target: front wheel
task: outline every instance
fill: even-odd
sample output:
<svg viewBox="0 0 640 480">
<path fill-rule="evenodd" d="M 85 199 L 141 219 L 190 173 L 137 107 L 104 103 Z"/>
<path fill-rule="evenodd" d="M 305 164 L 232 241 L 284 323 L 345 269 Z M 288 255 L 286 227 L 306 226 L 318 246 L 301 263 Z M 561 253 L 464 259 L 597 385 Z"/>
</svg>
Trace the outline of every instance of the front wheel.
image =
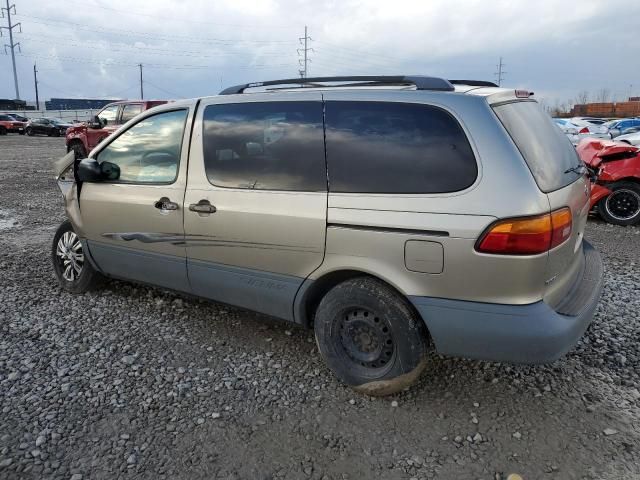
<svg viewBox="0 0 640 480">
<path fill-rule="evenodd" d="M 598 205 L 598 211 L 606 222 L 624 226 L 629 225 L 634 225 L 640 222 L 640 184 L 626 181 L 622 181 L 614 184 L 608 187 L 612 190 L 611 194 L 601 200 Z"/>
<path fill-rule="evenodd" d="M 60 226 L 55 233 L 52 245 L 52 261 L 59 285 L 68 292 L 75 293 L 84 293 L 92 289 L 100 284 L 103 278 L 101 274 L 95 270 L 85 257 L 82 244 L 69 221 L 65 221 Z"/>
<path fill-rule="evenodd" d="M 325 361 L 338 378 L 357 391 L 370 395 L 388 395 L 402 390 L 415 382 L 426 365 L 428 342 L 425 326 L 406 300 L 384 283 L 371 277 L 357 277 L 339 284 L 329 291 L 321 301 L 316 312 L 314 323 L 316 342 Z"/>
<path fill-rule="evenodd" d="M 34 134 L 33 130 L 31 129 L 33 128 L 26 128 L 26 130 L 25 131 L 28 136 L 33 136 Z"/>
</svg>

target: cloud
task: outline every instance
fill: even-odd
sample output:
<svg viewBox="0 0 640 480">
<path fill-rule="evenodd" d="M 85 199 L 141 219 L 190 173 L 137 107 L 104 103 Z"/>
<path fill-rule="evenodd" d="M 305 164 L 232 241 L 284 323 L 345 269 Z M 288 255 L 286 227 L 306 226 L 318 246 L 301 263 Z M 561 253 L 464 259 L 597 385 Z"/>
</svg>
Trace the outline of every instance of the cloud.
<svg viewBox="0 0 640 480">
<path fill-rule="evenodd" d="M 312 37 L 309 69 L 310 75 L 420 73 L 462 78 L 493 79 L 497 60 L 502 55 L 506 64 L 505 85 L 529 88 L 550 101 L 573 98 L 581 89 L 593 92 L 606 87 L 620 99 L 630 93 L 640 93 L 637 62 L 640 46 L 635 40 L 635 23 L 640 14 L 640 2 L 585 0 L 576 4 L 557 0 L 519 1 L 442 0 L 416 1 L 331 0 L 320 2 L 309 0 L 246 0 L 177 2 L 166 0 L 123 1 L 69 0 L 62 9 L 55 1 L 36 0 L 18 3 L 15 21 L 22 22 L 23 32 L 14 38 L 24 47 L 17 59 L 22 98 L 34 99 L 32 63 L 38 62 L 41 96 L 98 97 L 110 96 L 134 98 L 139 94 L 137 63 L 143 63 L 146 95 L 165 99 L 170 93 L 183 97 L 217 94 L 222 85 L 275 78 L 296 77 L 299 69 L 297 49 L 306 24 Z M 10 56 L 0 57 L 0 98 L 14 98 Z"/>
</svg>

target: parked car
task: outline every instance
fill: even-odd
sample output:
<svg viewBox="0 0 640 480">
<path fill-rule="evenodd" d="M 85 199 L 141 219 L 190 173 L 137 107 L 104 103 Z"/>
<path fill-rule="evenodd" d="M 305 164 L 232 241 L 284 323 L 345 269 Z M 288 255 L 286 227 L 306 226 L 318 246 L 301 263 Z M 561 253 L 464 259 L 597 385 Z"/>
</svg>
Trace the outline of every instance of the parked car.
<svg viewBox="0 0 640 480">
<path fill-rule="evenodd" d="M 605 138 L 609 139 L 610 137 L 608 133 L 603 133 L 605 129 L 596 125 L 591 126 L 585 123 L 584 121 L 582 125 L 577 125 L 570 120 L 561 118 L 553 118 L 553 120 L 568 138 L 575 147 L 582 139 L 590 137 L 597 138 Z"/>
<path fill-rule="evenodd" d="M 85 158 L 90 151 L 104 139 L 125 123 L 140 113 L 155 106 L 167 103 L 165 100 L 159 100 L 147 101 L 141 100 L 139 101 L 127 101 L 115 102 L 107 105 L 89 122 L 75 126 L 67 131 L 66 138 L 67 151 L 74 151 L 77 158 Z"/>
<path fill-rule="evenodd" d="M 24 131 L 25 126 L 24 122 L 18 121 L 11 116 L 4 114 L 0 114 L 0 135 L 5 135 L 8 133 L 18 133 L 22 136 L 24 134 L 25 130 Z"/>
<path fill-rule="evenodd" d="M 575 123 L 575 124 L 586 123 L 593 125 L 602 125 L 606 123 L 606 119 L 599 118 L 595 117 L 573 117 L 572 116 L 571 121 Z"/>
<path fill-rule="evenodd" d="M 628 118 L 624 119 L 616 120 L 605 125 L 608 127 L 612 139 L 622 134 L 626 130 L 630 128 L 636 127 L 640 127 L 640 118 Z"/>
<path fill-rule="evenodd" d="M 36 118 L 29 121 L 25 128 L 26 135 L 32 136 L 38 134 L 44 134 L 50 136 L 61 136 L 66 134 L 67 130 L 73 126 L 73 124 L 64 121 L 56 118 Z"/>
<path fill-rule="evenodd" d="M 636 146 L 636 145 L 640 145 L 640 129 L 632 133 L 627 133 L 619 136 L 614 139 L 616 140 L 614 141 L 627 143 Z M 634 129 L 629 129 L 632 130 Z"/>
<path fill-rule="evenodd" d="M 571 119 L 571 123 L 579 127 L 579 134 L 583 134 L 590 137 L 605 139 L 610 139 L 611 137 L 609 132 L 609 128 L 603 122 L 600 124 L 595 124 L 588 120 L 585 120 L 580 117 L 575 117 Z"/>
<path fill-rule="evenodd" d="M 580 143 L 577 148 L 578 153 L 585 164 L 594 172 L 597 177 L 591 190 L 591 208 L 596 207 L 599 215 L 607 222 L 618 225 L 634 225 L 640 223 L 640 149 L 622 142 L 605 141 L 590 139 Z"/>
<path fill-rule="evenodd" d="M 15 120 L 21 122 L 27 123 L 29 120 L 28 118 L 18 114 L 12 113 L 10 114 L 6 114 L 11 117 Z"/>
<path fill-rule="evenodd" d="M 75 162 L 72 151 L 55 165 L 69 218 L 57 229 L 52 246 L 53 267 L 62 289 L 79 294 L 95 286 L 103 276 L 147 283 L 246 308 L 313 328 L 320 353 L 333 371 L 344 383 L 369 394 L 387 394 L 409 386 L 426 366 L 431 345 L 442 354 L 512 362 L 546 363 L 566 353 L 589 325 L 602 288 L 602 261 L 583 236 L 589 210 L 589 183 L 577 153 L 528 91 L 503 89 L 489 82 L 416 77 L 334 77 L 282 80 L 229 87 L 218 96 L 174 102 L 143 112 L 92 150 L 88 158 Z M 278 86 L 285 88 L 259 93 L 254 87 Z"/>
</svg>

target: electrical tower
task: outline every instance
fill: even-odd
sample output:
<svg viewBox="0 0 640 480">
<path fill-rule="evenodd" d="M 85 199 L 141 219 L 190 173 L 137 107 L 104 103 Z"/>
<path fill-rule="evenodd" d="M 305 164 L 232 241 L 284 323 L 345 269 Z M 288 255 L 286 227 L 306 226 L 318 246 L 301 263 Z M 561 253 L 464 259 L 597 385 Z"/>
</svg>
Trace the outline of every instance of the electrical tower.
<svg viewBox="0 0 640 480">
<path fill-rule="evenodd" d="M 15 4 L 9 6 L 9 0 L 6 0 L 6 7 L 0 8 L 0 18 L 4 18 L 6 13 L 8 25 L 7 27 L 0 27 L 0 37 L 3 30 L 8 30 L 9 34 L 9 44 L 4 44 L 5 54 L 7 53 L 7 48 L 8 46 L 11 52 L 16 99 L 20 99 L 15 58 L 15 53 L 14 51 L 17 46 L 20 52 L 21 51 L 19 42 L 14 43 L 13 38 L 13 29 L 18 27 L 20 33 L 22 32 L 21 27 L 21 23 L 12 24 L 11 15 L 11 9 L 13 9 L 13 14 L 16 14 Z"/>
<path fill-rule="evenodd" d="M 299 58 L 299 64 L 302 68 L 299 72 L 301 78 L 307 78 L 308 74 L 308 63 L 312 61 L 308 56 L 309 51 L 314 51 L 313 48 L 308 48 L 308 42 L 313 40 L 308 34 L 308 30 L 305 24 L 305 30 L 304 37 L 299 37 L 299 43 L 305 48 L 297 49 L 298 56 L 300 56 L 302 51 L 303 58 Z"/>
<path fill-rule="evenodd" d="M 497 70 L 494 75 L 496 76 L 496 78 L 498 86 L 501 86 L 503 80 L 506 73 L 503 69 L 505 65 L 503 62 L 503 58 L 501 56 L 499 59 L 499 63 L 500 64 L 496 65 Z"/>
</svg>

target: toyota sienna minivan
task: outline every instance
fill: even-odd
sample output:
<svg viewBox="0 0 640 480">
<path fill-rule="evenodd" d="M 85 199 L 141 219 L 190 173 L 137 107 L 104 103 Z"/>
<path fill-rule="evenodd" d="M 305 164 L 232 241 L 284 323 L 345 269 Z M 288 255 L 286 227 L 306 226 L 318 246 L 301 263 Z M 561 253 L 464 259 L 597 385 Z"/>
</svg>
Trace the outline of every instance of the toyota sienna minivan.
<svg viewBox="0 0 640 480">
<path fill-rule="evenodd" d="M 573 146 L 527 91 L 500 88 L 489 82 L 414 76 L 329 77 L 270 81 L 230 87 L 217 96 L 173 102 L 142 112 L 96 146 L 85 159 L 74 160 L 72 152 L 55 164 L 69 219 L 59 227 L 52 244 L 53 265 L 62 289 L 82 294 L 106 277 L 145 283 L 241 307 L 313 328 L 320 353 L 340 381 L 369 394 L 388 394 L 409 386 L 427 365 L 429 349 L 448 355 L 520 363 L 550 362 L 566 353 L 580 339 L 592 317 L 602 289 L 603 266 L 599 254 L 583 237 L 589 209 L 590 184 Z"/>
</svg>

